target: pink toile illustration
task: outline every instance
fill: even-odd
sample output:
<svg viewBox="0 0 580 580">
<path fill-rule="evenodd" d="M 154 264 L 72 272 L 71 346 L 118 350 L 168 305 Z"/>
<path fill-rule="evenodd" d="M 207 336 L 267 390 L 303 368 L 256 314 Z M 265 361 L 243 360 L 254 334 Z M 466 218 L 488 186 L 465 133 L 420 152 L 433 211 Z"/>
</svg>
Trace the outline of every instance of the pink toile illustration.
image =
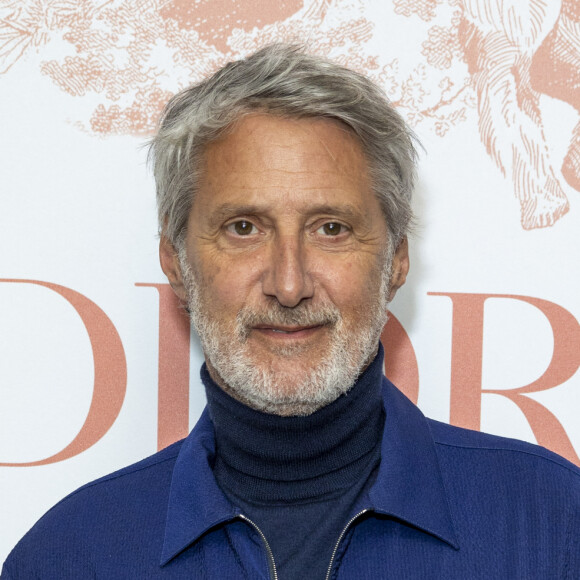
<svg viewBox="0 0 580 580">
<path fill-rule="evenodd" d="M 329 57 L 376 79 L 411 125 L 443 137 L 456 125 L 464 121 L 470 108 L 477 111 L 481 140 L 497 167 L 512 183 L 520 204 L 522 226 L 527 229 L 553 225 L 570 208 L 565 189 L 580 189 L 580 123 L 575 127 L 562 169 L 552 164 L 539 101 L 541 93 L 569 103 L 580 113 L 580 10 L 575 0 L 393 0 L 387 9 L 389 18 L 418 23 L 418 37 L 409 39 L 410 46 L 393 45 L 388 51 L 395 56 L 403 50 L 413 55 L 412 66 L 378 53 L 372 42 L 382 23 L 372 16 L 364 0 L 194 0 L 0 0 L 0 74 L 6 74 L 31 52 L 40 55 L 40 71 L 70 96 L 89 99 L 94 104 L 88 117 L 75 120 L 84 130 L 100 135 L 126 134 L 151 135 L 164 104 L 174 92 L 202 78 L 228 61 L 249 53 L 259 46 L 276 41 L 305 43 L 312 51 Z M 390 40 L 379 38 L 383 46 Z"/>
</svg>

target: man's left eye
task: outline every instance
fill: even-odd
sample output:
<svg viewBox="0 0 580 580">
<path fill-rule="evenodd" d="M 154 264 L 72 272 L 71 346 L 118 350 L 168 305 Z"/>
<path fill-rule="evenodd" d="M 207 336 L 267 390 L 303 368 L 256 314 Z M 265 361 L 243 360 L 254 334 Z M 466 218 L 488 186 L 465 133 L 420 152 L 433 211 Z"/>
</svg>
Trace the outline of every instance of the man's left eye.
<svg viewBox="0 0 580 580">
<path fill-rule="evenodd" d="M 342 224 L 335 222 L 327 222 L 317 230 L 319 234 L 320 233 L 326 236 L 336 236 L 344 232 L 346 228 Z"/>
</svg>

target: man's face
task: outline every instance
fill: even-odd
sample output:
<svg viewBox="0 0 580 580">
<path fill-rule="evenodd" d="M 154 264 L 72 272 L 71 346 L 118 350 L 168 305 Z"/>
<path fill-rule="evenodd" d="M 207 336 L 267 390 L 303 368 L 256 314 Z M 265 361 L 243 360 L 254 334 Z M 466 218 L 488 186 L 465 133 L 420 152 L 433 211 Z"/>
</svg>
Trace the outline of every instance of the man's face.
<svg viewBox="0 0 580 580">
<path fill-rule="evenodd" d="M 176 266 L 167 241 L 162 242 L 162 265 L 180 296 L 188 301 L 193 322 L 199 334 L 209 371 L 214 380 L 233 396 L 255 408 L 282 415 L 309 414 L 348 390 L 376 353 L 380 333 L 385 322 L 391 278 L 393 282 L 392 294 L 403 282 L 408 264 L 405 243 L 393 255 L 389 255 L 388 232 L 380 205 L 371 190 L 366 161 L 358 140 L 338 122 L 324 119 L 291 120 L 258 113 L 242 119 L 230 133 L 207 147 L 203 169 L 204 177 L 192 205 L 188 223 L 188 233 Z"/>
</svg>

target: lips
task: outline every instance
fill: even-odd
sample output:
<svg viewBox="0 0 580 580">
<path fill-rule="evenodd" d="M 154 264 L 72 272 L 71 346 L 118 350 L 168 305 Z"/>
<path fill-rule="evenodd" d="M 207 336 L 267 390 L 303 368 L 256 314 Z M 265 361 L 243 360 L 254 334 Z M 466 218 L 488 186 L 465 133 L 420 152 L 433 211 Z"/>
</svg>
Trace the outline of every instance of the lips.
<svg viewBox="0 0 580 580">
<path fill-rule="evenodd" d="M 259 325 L 252 327 L 261 333 L 271 336 L 278 337 L 298 338 L 307 336 L 322 328 L 322 325 L 304 326 Z"/>
<path fill-rule="evenodd" d="M 319 325 L 298 326 L 282 325 L 273 325 L 261 324 L 256 326 L 253 328 L 259 329 L 270 330 L 280 332 L 284 332 L 288 333 L 300 331 L 318 327 Z"/>
<path fill-rule="evenodd" d="M 334 305 L 322 305 L 315 308 L 305 303 L 293 308 L 282 307 L 278 302 L 273 301 L 258 309 L 259 308 L 244 307 L 238 313 L 236 319 L 237 332 L 241 340 L 247 340 L 252 334 L 256 337 L 262 337 L 269 340 L 278 340 L 283 342 L 296 341 L 317 336 L 319 332 L 332 329 L 341 319 L 340 313 Z"/>
</svg>

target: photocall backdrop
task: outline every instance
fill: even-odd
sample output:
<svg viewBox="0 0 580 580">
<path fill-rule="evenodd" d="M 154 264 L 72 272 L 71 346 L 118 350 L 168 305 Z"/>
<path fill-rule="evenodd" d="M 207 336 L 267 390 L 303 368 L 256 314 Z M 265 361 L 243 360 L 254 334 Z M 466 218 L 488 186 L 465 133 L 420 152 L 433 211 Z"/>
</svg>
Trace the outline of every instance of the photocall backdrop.
<svg viewBox="0 0 580 580">
<path fill-rule="evenodd" d="M 580 377 L 579 274 L 580 170 L 580 5 L 574 0 L 137 0 L 0 0 L 0 248 L 0 561 L 44 511 L 79 485 L 148 455 L 186 435 L 204 407 L 204 396 L 198 373 L 203 355 L 158 266 L 154 185 L 146 163 L 146 145 L 163 105 L 173 93 L 259 46 L 278 40 L 306 43 L 311 50 L 370 75 L 383 89 L 423 142 L 416 202 L 419 225 L 411 241 L 411 278 L 392 304 L 393 314 L 383 336 L 387 354 L 387 374 L 431 417 L 458 425 L 538 442 L 580 464 Z"/>
</svg>

